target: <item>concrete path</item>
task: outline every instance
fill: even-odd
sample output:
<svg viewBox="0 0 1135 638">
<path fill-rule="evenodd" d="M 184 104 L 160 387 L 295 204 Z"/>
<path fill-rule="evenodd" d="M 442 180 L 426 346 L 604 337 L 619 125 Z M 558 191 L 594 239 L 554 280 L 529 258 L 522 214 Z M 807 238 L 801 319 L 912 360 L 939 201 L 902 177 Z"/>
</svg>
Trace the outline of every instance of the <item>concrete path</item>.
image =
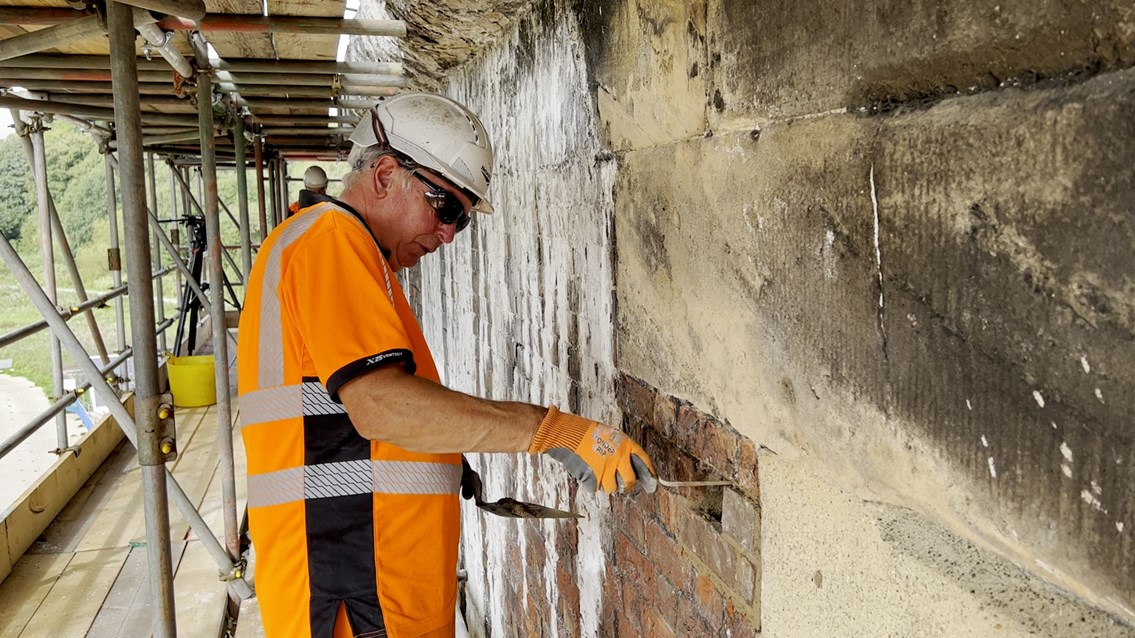
<svg viewBox="0 0 1135 638">
<path fill-rule="evenodd" d="M 55 462 L 56 456 L 50 452 L 57 447 L 55 427 L 52 421 L 33 434 L 9 454 L 0 460 L 0 512 L 6 511 L 24 491 Z M 42 390 L 25 378 L 0 374 L 0 440 L 6 439 L 49 407 L 50 403 Z"/>
</svg>

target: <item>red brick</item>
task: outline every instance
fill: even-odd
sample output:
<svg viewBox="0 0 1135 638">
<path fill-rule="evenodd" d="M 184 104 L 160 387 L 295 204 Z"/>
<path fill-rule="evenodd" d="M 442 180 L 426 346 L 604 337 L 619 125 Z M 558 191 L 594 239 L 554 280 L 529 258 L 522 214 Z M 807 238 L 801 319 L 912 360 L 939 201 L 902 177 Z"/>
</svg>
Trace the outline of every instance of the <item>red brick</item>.
<svg viewBox="0 0 1135 638">
<path fill-rule="evenodd" d="M 654 390 L 634 377 L 626 374 L 620 374 L 618 385 L 618 403 L 623 412 L 627 415 L 646 421 L 652 418 L 656 394 Z"/>
<path fill-rule="evenodd" d="M 679 540 L 699 558 L 728 586 L 743 600 L 751 603 L 756 593 L 756 571 L 751 561 L 742 555 L 740 548 L 731 545 L 714 525 L 695 512 L 689 511 L 682 513 Z"/>
<path fill-rule="evenodd" d="M 692 608 L 702 617 L 715 632 L 723 625 L 725 604 L 722 593 L 717 588 L 711 578 L 703 575 L 698 577 L 695 582 L 695 589 Z"/>
<path fill-rule="evenodd" d="M 695 637 L 712 636 L 716 633 L 696 609 L 693 601 L 685 597 L 677 598 L 678 618 L 675 629 L 677 635 Z"/>
<path fill-rule="evenodd" d="M 677 408 L 676 401 L 671 397 L 662 393 L 657 393 L 655 399 L 653 412 L 650 420 L 650 424 L 667 438 L 673 438 L 676 426 Z"/>
<path fill-rule="evenodd" d="M 645 556 L 660 574 L 671 584 L 682 589 L 689 580 L 691 572 L 688 560 L 681 555 L 681 551 L 677 541 L 669 536 L 657 525 L 650 524 L 646 526 L 646 549 Z"/>
<path fill-rule="evenodd" d="M 760 497 L 758 460 L 756 444 L 750 439 L 742 436 L 739 441 L 737 469 L 735 479 L 739 487 L 747 493 L 749 497 L 759 502 Z"/>
<path fill-rule="evenodd" d="M 759 552 L 759 515 L 756 503 L 746 498 L 737 491 L 730 489 L 726 489 L 723 494 L 722 513 L 722 530 L 739 542 L 743 549 L 750 553 Z"/>
<path fill-rule="evenodd" d="M 655 609 L 651 609 L 647 611 L 643 621 L 644 636 L 648 636 L 652 638 L 675 638 L 674 630 L 667 620 Z M 664 605 L 667 601 L 659 601 Z"/>
</svg>

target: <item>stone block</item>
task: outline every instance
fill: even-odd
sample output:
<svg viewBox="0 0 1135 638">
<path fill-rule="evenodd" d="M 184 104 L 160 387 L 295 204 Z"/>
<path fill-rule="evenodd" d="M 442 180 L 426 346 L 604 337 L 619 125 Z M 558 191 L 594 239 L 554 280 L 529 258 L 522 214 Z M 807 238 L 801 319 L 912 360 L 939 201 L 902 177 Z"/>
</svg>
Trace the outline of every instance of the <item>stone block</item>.
<svg viewBox="0 0 1135 638">
<path fill-rule="evenodd" d="M 864 105 L 886 108 L 894 104 L 976 92 L 1104 68 L 1120 68 L 1135 61 L 1135 15 L 1124 0 L 1107 0 L 1088 5 L 1046 1 L 1010 0 L 993 4 L 960 0 L 897 2 L 874 0 L 867 2 L 808 0 L 776 0 L 755 11 L 747 0 L 716 0 L 709 3 L 708 42 L 711 76 L 709 111 L 715 129 L 738 122 L 777 119 Z"/>
<path fill-rule="evenodd" d="M 598 85 L 597 104 L 604 141 L 615 151 L 671 142 L 700 134 L 704 129 L 705 77 L 705 0 L 654 2 L 643 0 L 631 0 L 626 2 L 596 2 L 583 4 L 582 31 L 589 44 L 586 48 L 590 68 L 594 70 Z"/>
</svg>

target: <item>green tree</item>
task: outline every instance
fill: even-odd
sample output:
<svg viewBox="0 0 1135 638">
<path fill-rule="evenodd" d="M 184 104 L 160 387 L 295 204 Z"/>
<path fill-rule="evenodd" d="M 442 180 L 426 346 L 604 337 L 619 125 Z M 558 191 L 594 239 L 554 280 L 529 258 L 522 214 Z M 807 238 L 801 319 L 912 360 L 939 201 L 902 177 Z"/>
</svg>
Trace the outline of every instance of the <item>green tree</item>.
<svg viewBox="0 0 1135 638">
<path fill-rule="evenodd" d="M 0 231 L 11 240 L 18 239 L 25 219 L 33 214 L 35 210 L 33 195 L 31 171 L 27 163 L 20 137 L 11 135 L 0 142 Z"/>
</svg>

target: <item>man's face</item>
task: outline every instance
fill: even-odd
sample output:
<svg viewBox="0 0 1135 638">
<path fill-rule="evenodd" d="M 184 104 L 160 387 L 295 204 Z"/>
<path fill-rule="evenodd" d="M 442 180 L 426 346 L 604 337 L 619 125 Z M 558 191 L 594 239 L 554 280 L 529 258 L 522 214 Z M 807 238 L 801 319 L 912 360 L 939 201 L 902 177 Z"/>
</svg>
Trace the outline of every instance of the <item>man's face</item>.
<svg viewBox="0 0 1135 638">
<path fill-rule="evenodd" d="M 388 204 L 393 207 L 391 214 L 385 215 L 380 229 L 375 229 L 383 246 L 389 250 L 391 266 L 396 270 L 415 266 L 420 258 L 435 251 L 443 244 L 452 243 L 456 234 L 456 224 L 442 224 L 435 210 L 425 195 L 430 189 L 448 191 L 460 201 L 466 213 L 473 205 L 462 192 L 442 177 L 424 168 L 418 169 L 418 173 L 424 180 L 413 177 L 406 169 L 399 167 L 400 173 L 391 188 Z"/>
</svg>

